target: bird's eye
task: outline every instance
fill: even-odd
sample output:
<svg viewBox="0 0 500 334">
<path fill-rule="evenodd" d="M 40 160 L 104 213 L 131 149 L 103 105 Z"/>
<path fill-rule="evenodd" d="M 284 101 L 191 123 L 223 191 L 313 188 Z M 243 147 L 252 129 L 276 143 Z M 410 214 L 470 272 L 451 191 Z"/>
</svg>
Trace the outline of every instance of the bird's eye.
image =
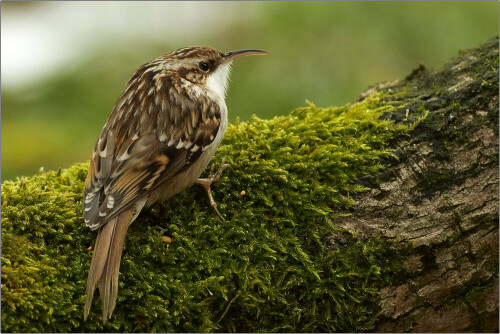
<svg viewBox="0 0 500 334">
<path fill-rule="evenodd" d="M 198 66 L 202 71 L 207 72 L 209 70 L 209 66 L 205 61 L 204 63 L 203 61 L 199 63 Z"/>
</svg>

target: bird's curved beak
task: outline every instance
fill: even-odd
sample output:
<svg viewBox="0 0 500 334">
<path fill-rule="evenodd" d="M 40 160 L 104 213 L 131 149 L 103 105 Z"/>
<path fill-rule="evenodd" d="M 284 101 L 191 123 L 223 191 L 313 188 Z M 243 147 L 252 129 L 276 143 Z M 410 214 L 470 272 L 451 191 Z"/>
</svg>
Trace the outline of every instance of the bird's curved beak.
<svg viewBox="0 0 500 334">
<path fill-rule="evenodd" d="M 226 62 L 234 60 L 236 58 L 251 55 L 270 55 L 270 53 L 266 51 L 262 50 L 254 49 L 242 49 L 244 50 L 239 50 L 227 52 L 223 54 L 223 62 Z"/>
</svg>

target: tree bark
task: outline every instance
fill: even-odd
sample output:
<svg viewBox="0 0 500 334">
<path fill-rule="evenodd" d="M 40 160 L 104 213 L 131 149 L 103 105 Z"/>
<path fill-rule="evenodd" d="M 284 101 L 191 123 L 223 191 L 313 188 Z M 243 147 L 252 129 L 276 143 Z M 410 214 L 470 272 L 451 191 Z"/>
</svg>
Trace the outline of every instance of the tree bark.
<svg viewBox="0 0 500 334">
<path fill-rule="evenodd" d="M 381 237 L 414 243 L 414 251 L 408 259 L 406 272 L 396 280 L 397 284 L 382 288 L 378 302 L 382 309 L 382 317 L 375 330 L 381 332 L 409 331 L 414 332 L 493 332 L 499 329 L 498 308 L 498 220 L 499 216 L 498 123 L 499 106 L 498 91 L 498 37 L 481 46 L 462 52 L 459 57 L 437 71 L 428 71 L 421 65 L 405 80 L 377 85 L 368 91 L 381 90 L 394 93 L 405 92 L 401 100 L 394 103 L 402 108 L 385 116 L 398 122 L 409 122 L 408 115 L 423 106 L 429 113 L 427 118 L 406 138 L 393 144 L 399 161 L 379 175 L 361 178 L 360 183 L 372 189 L 356 197 L 351 216 L 337 220 L 336 224 L 366 238 Z"/>
</svg>

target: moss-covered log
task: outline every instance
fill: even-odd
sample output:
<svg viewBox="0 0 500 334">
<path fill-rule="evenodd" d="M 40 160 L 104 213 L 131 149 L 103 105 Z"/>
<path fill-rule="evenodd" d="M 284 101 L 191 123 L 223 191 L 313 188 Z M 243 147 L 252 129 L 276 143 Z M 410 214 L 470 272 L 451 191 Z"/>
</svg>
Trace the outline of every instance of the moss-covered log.
<svg viewBox="0 0 500 334">
<path fill-rule="evenodd" d="M 384 237 L 412 243 L 415 248 L 406 262 L 407 270 L 397 281 L 381 290 L 379 300 L 383 316 L 375 328 L 380 331 L 447 332 L 489 332 L 498 331 L 498 261 L 499 187 L 498 88 L 498 37 L 488 43 L 477 48 L 460 52 L 460 56 L 439 70 L 431 72 L 419 67 L 408 79 L 392 83 L 385 87 L 374 87 L 378 91 L 405 92 L 403 99 L 407 107 L 382 117 L 399 122 L 420 108 L 430 111 L 427 119 L 405 139 L 395 142 L 395 154 L 400 160 L 379 174 L 362 178 L 362 183 L 371 190 L 356 197 L 351 217 L 335 221 L 335 225 L 357 232 L 360 238 Z"/>
<path fill-rule="evenodd" d="M 83 322 L 84 289 L 95 233 L 85 228 L 82 218 L 82 192 L 88 164 L 79 164 L 67 169 L 2 183 L 2 332 L 124 331 L 139 332 L 166 331 L 302 331 L 498 331 L 498 38 L 467 51 L 439 70 L 430 72 L 421 67 L 404 80 L 377 85 L 362 95 L 360 101 L 340 108 L 317 108 L 312 104 L 271 120 L 256 119 L 230 126 L 214 161 L 225 157 L 232 166 L 214 187 L 214 195 L 226 220 L 222 222 L 211 208 L 203 191 L 193 187 L 168 201 L 145 210 L 129 230 L 122 260 L 118 304 L 112 319 L 103 328 L 97 300 L 87 323 Z M 171 243 L 165 243 L 163 235 L 171 237 Z"/>
</svg>

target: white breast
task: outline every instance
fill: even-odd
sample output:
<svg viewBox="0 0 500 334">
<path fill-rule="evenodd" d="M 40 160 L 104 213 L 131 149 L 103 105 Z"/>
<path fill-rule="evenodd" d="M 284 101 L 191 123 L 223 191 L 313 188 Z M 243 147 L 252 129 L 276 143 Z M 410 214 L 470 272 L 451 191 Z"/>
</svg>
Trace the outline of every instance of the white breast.
<svg viewBox="0 0 500 334">
<path fill-rule="evenodd" d="M 228 62 L 223 64 L 222 64 L 212 73 L 210 75 L 207 79 L 206 83 L 207 89 L 213 92 L 220 100 L 224 101 L 229 80 L 231 65 L 232 62 Z"/>
</svg>

